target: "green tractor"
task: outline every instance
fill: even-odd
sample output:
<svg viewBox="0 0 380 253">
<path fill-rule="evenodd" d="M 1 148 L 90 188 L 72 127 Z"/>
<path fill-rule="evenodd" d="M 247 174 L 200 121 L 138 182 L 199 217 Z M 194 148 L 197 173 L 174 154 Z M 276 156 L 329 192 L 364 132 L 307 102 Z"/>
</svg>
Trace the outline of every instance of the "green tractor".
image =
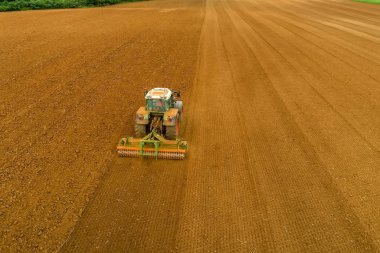
<svg viewBox="0 0 380 253">
<path fill-rule="evenodd" d="M 182 114 L 182 100 L 179 92 L 173 91 L 167 88 L 155 88 L 145 93 L 146 105 L 139 108 L 136 114 L 135 125 L 135 137 L 130 137 L 122 138 L 117 147 L 118 152 L 120 156 L 134 157 L 138 156 L 143 157 L 147 157 L 173 159 L 184 159 L 188 148 L 187 142 L 179 138 L 179 126 Z"/>
</svg>

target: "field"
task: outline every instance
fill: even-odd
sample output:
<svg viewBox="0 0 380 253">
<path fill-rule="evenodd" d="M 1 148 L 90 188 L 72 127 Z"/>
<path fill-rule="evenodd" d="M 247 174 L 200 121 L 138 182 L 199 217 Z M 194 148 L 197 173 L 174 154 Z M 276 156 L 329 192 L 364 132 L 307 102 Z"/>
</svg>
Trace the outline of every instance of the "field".
<svg viewBox="0 0 380 253">
<path fill-rule="evenodd" d="M 380 68 L 380 6 L 342 0 L 281 0 L 274 2 L 266 0 L 159 0 L 124 4 L 101 8 L 53 10 L 0 13 L 0 198 L 0 252 L 94 252 L 211 252 L 274 252 L 378 252 L 380 248 Z M 152 160 L 119 158 L 114 149 L 120 137 L 132 134 L 135 111 L 144 103 L 143 91 L 156 86 L 164 86 L 180 90 L 184 96 L 185 111 L 181 131 L 191 147 L 189 157 L 183 161 Z"/>
</svg>

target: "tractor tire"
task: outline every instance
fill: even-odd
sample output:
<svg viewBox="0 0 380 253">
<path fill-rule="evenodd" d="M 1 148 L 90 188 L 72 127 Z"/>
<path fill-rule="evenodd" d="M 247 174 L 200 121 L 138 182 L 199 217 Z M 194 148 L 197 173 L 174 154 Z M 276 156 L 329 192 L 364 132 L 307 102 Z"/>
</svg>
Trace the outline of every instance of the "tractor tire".
<svg viewBox="0 0 380 253">
<path fill-rule="evenodd" d="M 177 116 L 176 125 L 174 126 L 166 126 L 166 139 L 171 140 L 176 140 L 179 134 L 179 125 L 178 114 Z"/>
<path fill-rule="evenodd" d="M 142 138 L 146 136 L 147 134 L 146 125 L 140 124 L 135 124 L 135 137 L 138 138 Z"/>
</svg>

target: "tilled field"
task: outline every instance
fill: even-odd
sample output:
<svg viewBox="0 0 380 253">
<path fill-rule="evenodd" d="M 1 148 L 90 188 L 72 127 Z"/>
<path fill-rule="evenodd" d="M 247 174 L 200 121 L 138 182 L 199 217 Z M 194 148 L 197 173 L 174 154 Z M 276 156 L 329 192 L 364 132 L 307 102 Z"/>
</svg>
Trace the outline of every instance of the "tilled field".
<svg viewBox="0 0 380 253">
<path fill-rule="evenodd" d="M 125 252 L 262 251 L 305 252 L 337 251 L 376 252 L 380 250 L 380 112 L 380 6 L 345 1 L 291 0 L 229 0 L 185 1 L 165 0 L 118 5 L 106 8 L 17 12 L 0 14 L 0 99 L 0 251 Z M 132 133 L 135 110 L 144 102 L 143 91 L 155 86 L 166 86 L 181 90 L 185 101 L 185 120 L 182 125 L 182 135 L 190 142 L 190 155 L 185 161 L 173 161 L 118 158 L 114 150 L 119 137 Z"/>
</svg>

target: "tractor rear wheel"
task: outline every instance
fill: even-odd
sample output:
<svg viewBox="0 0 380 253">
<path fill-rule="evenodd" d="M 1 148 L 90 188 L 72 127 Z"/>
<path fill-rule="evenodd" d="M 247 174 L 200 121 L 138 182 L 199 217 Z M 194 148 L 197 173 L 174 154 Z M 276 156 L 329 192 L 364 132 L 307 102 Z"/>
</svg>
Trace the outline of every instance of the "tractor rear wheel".
<svg viewBox="0 0 380 253">
<path fill-rule="evenodd" d="M 142 138 L 146 136 L 147 135 L 146 126 L 147 125 L 139 124 L 135 124 L 135 137 L 138 138 Z"/>
<path fill-rule="evenodd" d="M 166 139 L 171 140 L 176 140 L 179 134 L 179 121 L 177 116 L 176 125 L 174 126 L 166 126 Z"/>
</svg>

